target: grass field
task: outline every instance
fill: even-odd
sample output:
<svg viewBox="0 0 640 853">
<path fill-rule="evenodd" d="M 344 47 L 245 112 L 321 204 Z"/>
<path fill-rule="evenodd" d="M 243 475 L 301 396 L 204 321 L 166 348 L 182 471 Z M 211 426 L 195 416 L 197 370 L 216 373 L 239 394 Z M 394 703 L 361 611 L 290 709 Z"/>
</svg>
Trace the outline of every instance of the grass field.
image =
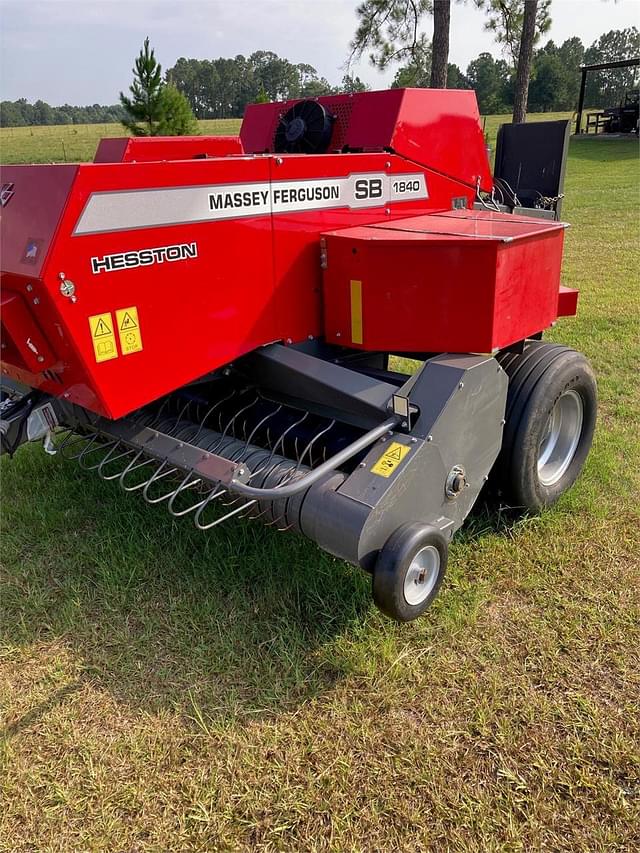
<svg viewBox="0 0 640 853">
<path fill-rule="evenodd" d="M 564 215 L 569 222 L 563 281 L 582 290 L 579 317 L 560 321 L 549 336 L 585 351 L 599 378 L 600 408 L 595 444 L 582 478 L 554 509 L 517 522 L 481 507 L 452 545 L 448 580 L 428 616 L 403 628 L 382 619 L 371 604 L 367 576 L 322 553 L 308 541 L 247 522 L 230 523 L 208 536 L 87 473 L 30 445 L 2 466 L 2 550 L 0 700 L 2 707 L 0 849 L 15 851 L 452 851 L 636 851 L 640 842 L 640 393 L 639 174 L 636 142 L 585 138 L 571 143 Z M 23 148 L 25 158 L 58 157 L 42 143 L 42 151 Z"/>
</svg>

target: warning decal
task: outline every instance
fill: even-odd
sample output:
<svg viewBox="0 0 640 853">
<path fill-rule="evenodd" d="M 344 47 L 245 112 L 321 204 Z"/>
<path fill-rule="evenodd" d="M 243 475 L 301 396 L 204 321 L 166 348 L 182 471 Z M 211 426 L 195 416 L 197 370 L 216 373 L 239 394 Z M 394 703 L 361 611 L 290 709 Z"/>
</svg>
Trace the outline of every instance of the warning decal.
<svg viewBox="0 0 640 853">
<path fill-rule="evenodd" d="M 141 351 L 143 349 L 138 316 L 138 312 L 136 307 L 130 307 L 125 309 L 120 309 L 116 311 L 116 321 L 122 354 L 125 355 Z"/>
<path fill-rule="evenodd" d="M 411 448 L 398 442 L 392 442 L 379 458 L 371 469 L 371 472 L 384 477 L 389 477 L 408 453 Z"/>
<path fill-rule="evenodd" d="M 117 358 L 118 354 L 115 339 L 113 319 L 111 313 L 108 312 L 88 317 L 89 322 L 94 353 L 96 362 L 98 363 L 112 359 Z"/>
</svg>

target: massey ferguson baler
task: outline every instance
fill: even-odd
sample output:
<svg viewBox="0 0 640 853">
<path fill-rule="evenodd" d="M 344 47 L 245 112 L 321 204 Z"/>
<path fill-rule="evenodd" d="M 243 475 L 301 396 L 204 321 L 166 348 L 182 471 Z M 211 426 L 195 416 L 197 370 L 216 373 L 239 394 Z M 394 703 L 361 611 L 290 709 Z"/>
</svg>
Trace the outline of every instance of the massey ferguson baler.
<svg viewBox="0 0 640 853">
<path fill-rule="evenodd" d="M 473 92 L 408 89 L 249 106 L 238 138 L 136 139 L 102 140 L 93 164 L 12 166 L 2 170 L 2 450 L 11 454 L 26 440 L 44 439 L 45 449 L 75 458 L 83 466 L 206 530 L 234 516 L 255 517 L 277 528 L 299 531 L 327 551 L 372 572 L 374 601 L 389 616 L 406 622 L 424 612 L 443 582 L 449 543 L 488 480 L 504 502 L 533 512 L 552 503 L 576 480 L 591 444 L 596 414 L 595 380 L 583 355 L 539 339 L 557 317 L 576 313 L 577 293 L 560 286 L 564 227 L 557 219 L 564 163 L 562 146 L 537 169 L 532 165 L 557 122 L 529 150 L 505 127 L 496 152 L 502 175 L 492 178 Z M 413 376 L 390 369 L 390 355 L 421 360 Z"/>
</svg>

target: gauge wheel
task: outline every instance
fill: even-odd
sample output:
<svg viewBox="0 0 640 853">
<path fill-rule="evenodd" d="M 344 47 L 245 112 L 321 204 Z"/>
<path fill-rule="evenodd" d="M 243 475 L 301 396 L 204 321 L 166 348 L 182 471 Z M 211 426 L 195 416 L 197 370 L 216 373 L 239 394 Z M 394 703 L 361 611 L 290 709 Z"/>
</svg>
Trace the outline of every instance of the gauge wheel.
<svg viewBox="0 0 640 853">
<path fill-rule="evenodd" d="M 446 572 L 448 549 L 447 541 L 444 535 L 434 527 L 419 523 L 402 525 L 394 532 L 380 551 L 375 564 L 372 583 L 373 597 L 378 608 L 386 615 L 399 622 L 409 622 L 421 615 L 430 605 L 438 593 Z"/>
</svg>

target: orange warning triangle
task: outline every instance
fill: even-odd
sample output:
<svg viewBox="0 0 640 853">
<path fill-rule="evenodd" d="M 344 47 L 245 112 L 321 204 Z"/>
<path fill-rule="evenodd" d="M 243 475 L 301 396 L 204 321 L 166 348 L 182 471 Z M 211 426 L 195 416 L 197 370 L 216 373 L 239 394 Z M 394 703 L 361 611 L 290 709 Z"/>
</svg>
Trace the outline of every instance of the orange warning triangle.
<svg viewBox="0 0 640 853">
<path fill-rule="evenodd" d="M 98 337 L 112 334 L 112 330 L 111 330 L 106 322 L 101 318 L 98 322 L 95 328 L 94 333 L 94 337 Z"/>
<path fill-rule="evenodd" d="M 137 328 L 137 324 L 128 312 L 125 312 L 124 316 L 120 325 L 120 331 L 126 331 L 135 328 Z"/>
</svg>

